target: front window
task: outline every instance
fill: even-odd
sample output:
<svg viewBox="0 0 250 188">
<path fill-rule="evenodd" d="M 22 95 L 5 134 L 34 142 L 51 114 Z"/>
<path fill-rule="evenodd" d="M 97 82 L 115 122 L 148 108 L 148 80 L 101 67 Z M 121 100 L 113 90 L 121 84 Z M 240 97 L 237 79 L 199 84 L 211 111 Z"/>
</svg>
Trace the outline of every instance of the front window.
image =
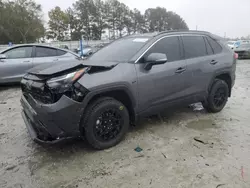
<svg viewBox="0 0 250 188">
<path fill-rule="evenodd" d="M 146 44 L 149 39 L 150 38 L 139 38 L 133 37 L 131 38 L 120 39 L 116 41 L 115 41 L 107 46 L 98 51 L 89 58 L 90 60 L 97 61 L 105 61 L 124 62 L 128 62 L 142 47 Z"/>
<path fill-rule="evenodd" d="M 171 36 L 173 37 L 168 37 L 164 38 L 159 41 L 149 50 L 147 52 L 144 56 L 144 58 L 145 58 L 152 53 L 161 53 L 166 54 L 167 58 L 167 61 L 170 62 L 177 61 L 182 59 L 181 50 L 179 40 L 177 36 Z"/>
<path fill-rule="evenodd" d="M 16 48 L 9 50 L 8 51 L 3 54 L 5 54 L 7 59 L 12 59 L 27 58 L 31 58 L 32 54 L 32 47 L 20 47 Z"/>
</svg>

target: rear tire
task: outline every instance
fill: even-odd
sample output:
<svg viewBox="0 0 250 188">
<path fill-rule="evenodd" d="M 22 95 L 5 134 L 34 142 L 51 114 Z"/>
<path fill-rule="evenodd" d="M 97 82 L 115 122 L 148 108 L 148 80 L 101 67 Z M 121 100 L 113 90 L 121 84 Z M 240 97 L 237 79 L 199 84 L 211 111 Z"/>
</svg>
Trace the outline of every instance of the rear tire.
<svg viewBox="0 0 250 188">
<path fill-rule="evenodd" d="M 114 146 L 118 144 L 123 138 L 127 132 L 129 128 L 129 114 L 127 108 L 120 102 L 112 98 L 107 97 L 103 97 L 95 101 L 86 109 L 86 113 L 84 115 L 83 127 L 84 129 L 84 134 L 87 141 L 93 148 L 98 149 L 106 149 Z"/>
<path fill-rule="evenodd" d="M 204 104 L 203 102 L 203 107 L 208 111 L 214 113 L 220 112 L 225 106 L 227 102 L 229 95 L 229 87 L 225 81 L 224 80 L 216 79 L 213 84 L 210 90 L 209 95 L 206 102 Z"/>
</svg>

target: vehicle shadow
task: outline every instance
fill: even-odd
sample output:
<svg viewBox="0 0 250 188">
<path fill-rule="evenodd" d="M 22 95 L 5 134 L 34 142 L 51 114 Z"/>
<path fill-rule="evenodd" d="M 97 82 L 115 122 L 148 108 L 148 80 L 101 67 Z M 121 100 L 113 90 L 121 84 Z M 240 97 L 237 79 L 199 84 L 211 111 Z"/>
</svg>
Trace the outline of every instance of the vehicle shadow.
<svg viewBox="0 0 250 188">
<path fill-rule="evenodd" d="M 21 88 L 20 83 L 15 83 L 17 84 L 0 84 L 0 92 L 3 91 L 11 89 L 17 89 Z"/>
<path fill-rule="evenodd" d="M 92 158 L 98 158 L 98 156 L 107 157 L 109 155 L 113 155 L 119 153 L 119 148 L 123 143 L 112 148 L 105 150 L 96 150 L 87 144 L 87 142 L 80 138 L 76 139 L 70 140 L 64 143 L 59 143 L 55 145 L 49 146 L 40 146 L 34 142 L 30 142 L 29 148 L 33 150 L 31 154 L 32 158 L 29 162 L 32 167 L 31 170 L 32 173 L 36 174 L 36 172 L 42 169 L 46 169 L 45 166 L 51 166 L 51 164 L 56 164 L 60 166 L 61 164 L 70 165 L 66 163 L 68 163 L 69 159 L 73 159 L 71 165 L 80 164 L 84 164 L 85 160 L 89 160 Z M 136 126 L 131 126 L 129 131 L 128 138 L 131 134 L 150 131 L 150 128 L 155 127 L 174 126 L 178 126 L 178 122 L 181 115 L 181 121 L 185 121 L 193 117 L 197 116 L 197 114 L 203 114 L 207 113 L 205 110 L 200 108 L 198 112 L 192 106 L 176 109 L 166 110 L 160 114 L 140 119 L 136 124 Z"/>
<path fill-rule="evenodd" d="M 129 128 L 129 133 L 144 131 L 147 131 L 148 128 L 154 126 L 170 125 L 176 124 L 180 123 L 179 114 L 186 114 L 186 116 L 195 116 L 195 114 L 200 113 L 206 113 L 206 111 L 202 108 L 196 109 L 194 109 L 198 107 L 190 106 L 189 107 L 185 107 L 177 109 L 166 110 L 163 112 L 159 114 L 153 115 L 149 117 L 139 119 L 136 123 L 136 125 L 131 125 L 130 130 Z M 74 139 L 64 142 L 60 143 L 50 146 L 45 146 L 39 147 L 39 151 L 42 147 L 42 151 L 48 153 L 49 155 L 52 154 L 52 156 L 60 157 L 61 159 L 61 156 L 56 154 L 56 153 L 61 154 L 59 153 L 64 152 L 69 155 L 73 155 L 79 152 L 88 153 L 92 153 L 99 152 L 99 150 L 94 149 L 83 139 L 85 138 L 76 138 L 78 139 Z M 185 121 L 185 117 L 184 119 L 182 118 L 183 121 Z"/>
<path fill-rule="evenodd" d="M 139 119 L 135 126 L 134 125 L 131 129 L 132 132 L 142 131 L 145 130 L 149 127 L 156 126 L 162 126 L 163 124 L 168 126 L 169 125 L 178 125 L 180 121 L 184 121 L 187 120 L 187 117 L 196 116 L 198 112 L 199 113 L 207 113 L 206 111 L 200 103 L 196 104 L 185 107 L 178 108 L 168 109 L 158 114 L 153 115 L 148 117 Z M 182 115 L 182 117 L 179 116 Z"/>
</svg>

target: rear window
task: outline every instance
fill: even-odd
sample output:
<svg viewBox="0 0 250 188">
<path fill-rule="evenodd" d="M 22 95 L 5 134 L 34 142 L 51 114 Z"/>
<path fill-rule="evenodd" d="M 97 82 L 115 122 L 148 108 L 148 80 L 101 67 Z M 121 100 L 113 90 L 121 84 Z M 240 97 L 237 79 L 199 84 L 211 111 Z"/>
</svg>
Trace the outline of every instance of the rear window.
<svg viewBox="0 0 250 188">
<path fill-rule="evenodd" d="M 183 36 L 183 42 L 184 46 L 185 54 L 186 59 L 199 57 L 206 56 L 207 54 L 206 45 L 205 47 L 205 42 L 202 36 Z"/>
<path fill-rule="evenodd" d="M 213 39 L 209 37 L 207 37 L 207 39 L 212 48 L 214 52 L 214 54 L 216 54 L 221 53 L 222 49 L 222 48 L 219 43 L 218 45 L 218 42 L 217 42 Z"/>
</svg>

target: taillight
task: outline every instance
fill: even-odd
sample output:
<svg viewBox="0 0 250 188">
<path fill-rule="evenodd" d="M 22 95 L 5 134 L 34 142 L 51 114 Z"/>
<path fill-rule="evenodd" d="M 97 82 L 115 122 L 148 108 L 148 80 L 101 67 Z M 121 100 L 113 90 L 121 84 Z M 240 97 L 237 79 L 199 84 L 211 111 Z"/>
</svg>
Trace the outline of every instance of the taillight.
<svg viewBox="0 0 250 188">
<path fill-rule="evenodd" d="M 238 59 L 238 54 L 236 53 L 234 53 L 234 59 Z"/>
</svg>

